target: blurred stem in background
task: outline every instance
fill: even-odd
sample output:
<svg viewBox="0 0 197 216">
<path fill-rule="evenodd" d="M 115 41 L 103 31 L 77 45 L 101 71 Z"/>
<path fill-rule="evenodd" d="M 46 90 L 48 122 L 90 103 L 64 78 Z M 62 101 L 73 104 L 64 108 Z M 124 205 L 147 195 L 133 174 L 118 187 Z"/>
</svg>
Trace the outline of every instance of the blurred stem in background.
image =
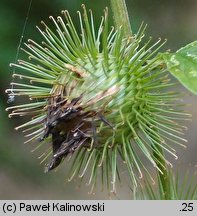
<svg viewBox="0 0 197 216">
<path fill-rule="evenodd" d="M 111 4 L 111 8 L 113 12 L 113 17 L 116 29 L 117 28 L 122 27 L 124 34 L 125 37 L 127 38 L 132 37 L 132 31 L 129 19 L 127 8 L 125 1 L 126 0 L 110 0 Z"/>
</svg>

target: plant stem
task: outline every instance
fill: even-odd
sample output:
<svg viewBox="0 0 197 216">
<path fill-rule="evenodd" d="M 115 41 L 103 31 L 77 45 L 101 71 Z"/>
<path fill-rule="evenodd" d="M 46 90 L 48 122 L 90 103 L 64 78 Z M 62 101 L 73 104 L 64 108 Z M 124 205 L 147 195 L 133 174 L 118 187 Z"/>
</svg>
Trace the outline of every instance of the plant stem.
<svg viewBox="0 0 197 216">
<path fill-rule="evenodd" d="M 115 25 L 116 28 L 120 28 L 118 27 L 122 26 L 124 34 L 124 36 L 128 38 L 132 36 L 132 30 L 130 25 L 129 18 L 126 5 L 125 0 L 110 0 L 111 4 L 112 11 L 113 13 L 113 17 Z"/>
<path fill-rule="evenodd" d="M 153 156 L 157 159 L 155 161 L 157 165 L 157 166 L 161 171 L 160 173 L 158 170 L 158 174 L 157 172 L 159 182 L 157 183 L 160 183 L 160 187 L 158 187 L 162 190 L 160 192 L 162 193 L 163 197 L 163 199 L 167 200 L 170 199 L 170 184 L 169 177 L 167 169 L 167 167 L 166 163 L 162 157 L 164 155 L 163 150 L 160 146 L 155 146 L 152 148 L 157 148 L 157 151 L 159 151 L 160 155 L 155 152 L 153 152 Z M 157 162 L 160 161 L 160 163 Z"/>
<path fill-rule="evenodd" d="M 115 26 L 116 28 L 120 28 L 118 27 L 122 26 L 124 35 L 125 37 L 130 38 L 132 37 L 132 31 L 130 23 L 126 5 L 125 0 L 110 0 L 112 9 Z M 161 147 L 156 146 L 152 147 L 154 148 L 158 151 L 153 152 L 153 155 L 155 159 L 155 161 L 158 167 L 161 171 L 160 173 L 158 170 L 158 179 L 160 182 L 161 186 L 160 186 L 162 190 L 164 200 L 165 199 L 169 199 L 170 191 L 169 179 L 166 162 L 165 161 L 162 157 L 164 155 L 163 150 Z M 159 154 L 157 153 L 155 152 L 159 152 Z"/>
</svg>

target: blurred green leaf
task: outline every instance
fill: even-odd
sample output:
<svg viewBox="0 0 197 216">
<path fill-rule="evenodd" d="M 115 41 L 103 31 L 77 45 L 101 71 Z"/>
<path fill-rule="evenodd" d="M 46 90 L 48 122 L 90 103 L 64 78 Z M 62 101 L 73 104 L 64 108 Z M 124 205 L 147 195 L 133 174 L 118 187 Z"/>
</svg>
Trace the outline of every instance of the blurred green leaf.
<svg viewBox="0 0 197 216">
<path fill-rule="evenodd" d="M 180 49 L 175 53 L 165 53 L 162 55 L 169 71 L 174 76 L 190 91 L 195 94 L 197 94 L 197 41 L 195 41 Z"/>
</svg>

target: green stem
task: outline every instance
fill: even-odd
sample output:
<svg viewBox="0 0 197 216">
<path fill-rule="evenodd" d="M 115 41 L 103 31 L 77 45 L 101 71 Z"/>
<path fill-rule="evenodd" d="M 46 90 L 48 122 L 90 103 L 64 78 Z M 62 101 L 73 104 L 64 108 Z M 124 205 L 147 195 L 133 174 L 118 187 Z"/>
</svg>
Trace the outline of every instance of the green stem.
<svg viewBox="0 0 197 216">
<path fill-rule="evenodd" d="M 127 38 L 132 36 L 132 32 L 129 20 L 127 9 L 126 5 L 125 0 L 110 0 L 111 4 L 111 6 L 113 13 L 113 17 L 115 25 L 116 28 L 120 28 L 118 27 L 122 26 L 125 37 L 127 37 Z"/>
<path fill-rule="evenodd" d="M 163 195 L 163 199 L 168 200 L 170 199 L 170 186 L 169 177 L 167 169 L 167 167 L 166 163 L 162 157 L 164 155 L 163 150 L 162 148 L 158 146 L 154 146 L 155 149 L 156 147 L 158 152 L 159 150 L 160 155 L 155 152 L 153 152 L 153 154 L 156 159 L 156 160 L 155 159 L 157 166 L 161 171 L 160 173 L 158 170 L 157 176 L 158 174 L 158 178 L 160 185 L 161 191 L 160 191 Z M 160 163 L 157 162 L 158 161 L 160 161 Z"/>
</svg>

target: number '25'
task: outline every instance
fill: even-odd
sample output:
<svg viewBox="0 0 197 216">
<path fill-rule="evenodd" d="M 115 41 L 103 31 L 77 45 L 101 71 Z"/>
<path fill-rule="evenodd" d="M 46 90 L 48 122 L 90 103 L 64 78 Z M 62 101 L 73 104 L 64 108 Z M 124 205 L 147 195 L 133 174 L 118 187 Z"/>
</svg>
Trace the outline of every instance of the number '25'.
<svg viewBox="0 0 197 216">
<path fill-rule="evenodd" d="M 193 203 L 182 203 L 182 207 L 184 207 L 180 210 L 183 211 L 193 211 L 194 207 L 193 209 Z"/>
</svg>

